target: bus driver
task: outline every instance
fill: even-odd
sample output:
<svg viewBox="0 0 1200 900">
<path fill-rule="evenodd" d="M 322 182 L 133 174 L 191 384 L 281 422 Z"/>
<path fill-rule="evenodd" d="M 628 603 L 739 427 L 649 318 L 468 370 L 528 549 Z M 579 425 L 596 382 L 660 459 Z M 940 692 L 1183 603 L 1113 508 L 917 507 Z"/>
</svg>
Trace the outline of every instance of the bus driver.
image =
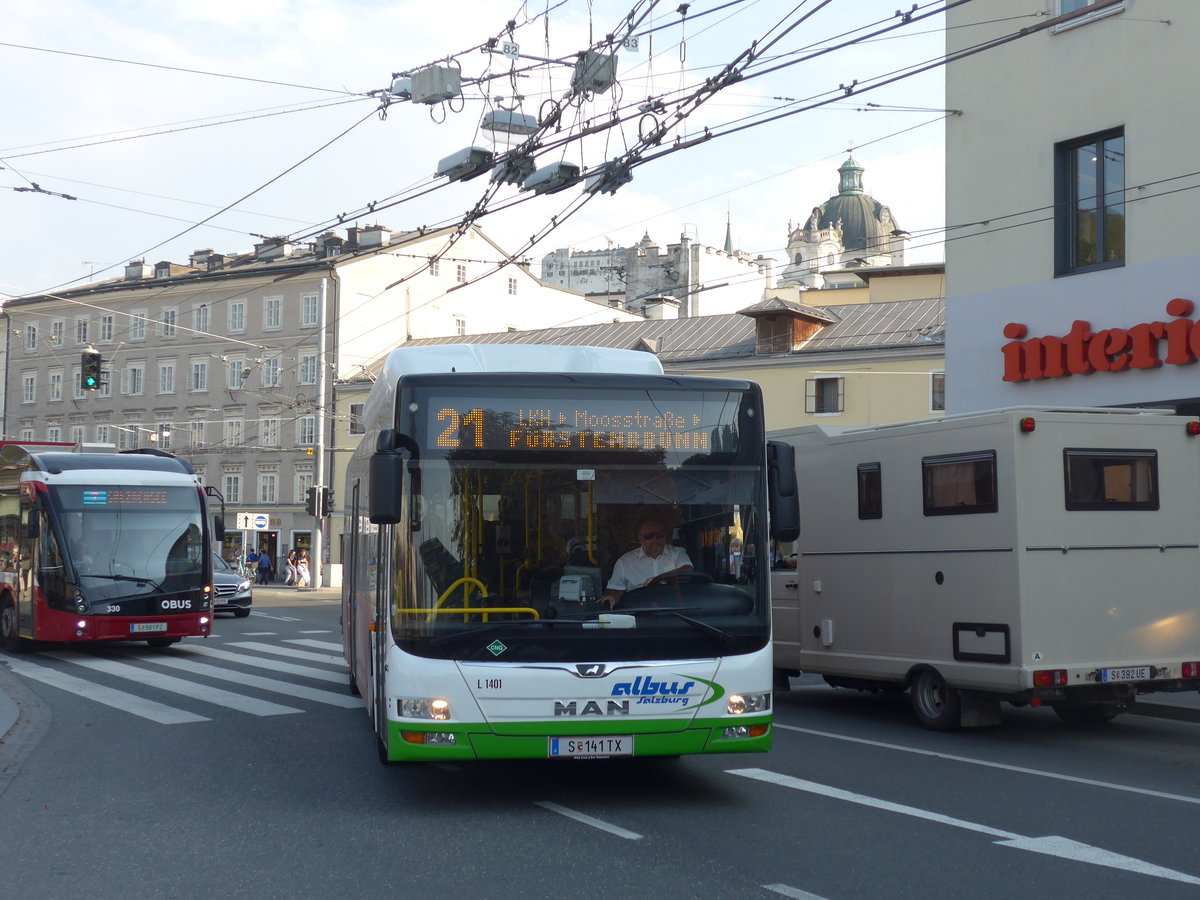
<svg viewBox="0 0 1200 900">
<path fill-rule="evenodd" d="M 667 534 L 661 521 L 654 519 L 647 519 L 638 526 L 637 537 L 640 546 L 624 554 L 616 561 L 611 578 L 604 593 L 600 599 L 601 604 L 606 603 L 614 609 L 626 591 L 645 586 L 655 578 L 669 574 L 693 571 L 692 563 L 685 550 L 666 544 Z"/>
</svg>

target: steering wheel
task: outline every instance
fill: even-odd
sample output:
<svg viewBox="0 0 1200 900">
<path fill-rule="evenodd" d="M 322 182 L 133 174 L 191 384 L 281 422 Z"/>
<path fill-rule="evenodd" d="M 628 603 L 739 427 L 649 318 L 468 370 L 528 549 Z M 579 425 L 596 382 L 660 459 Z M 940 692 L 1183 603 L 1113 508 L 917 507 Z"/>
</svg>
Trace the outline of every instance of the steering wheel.
<svg viewBox="0 0 1200 900">
<path fill-rule="evenodd" d="M 713 579 L 710 575 L 697 571 L 690 571 L 686 572 L 676 572 L 666 573 L 656 576 L 647 583 L 645 587 L 674 584 L 679 585 L 712 583 Z"/>
</svg>

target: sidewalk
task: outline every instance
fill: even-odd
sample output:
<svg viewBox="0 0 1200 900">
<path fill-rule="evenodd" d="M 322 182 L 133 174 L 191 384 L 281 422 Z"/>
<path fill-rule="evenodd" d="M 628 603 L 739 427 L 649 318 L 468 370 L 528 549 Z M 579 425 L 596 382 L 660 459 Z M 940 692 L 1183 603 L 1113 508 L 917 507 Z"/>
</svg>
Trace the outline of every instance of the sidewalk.
<svg viewBox="0 0 1200 900">
<path fill-rule="evenodd" d="M 253 597 L 274 600 L 282 599 L 305 600 L 339 600 L 341 596 L 341 588 L 308 588 L 288 586 L 282 583 L 274 583 L 267 585 L 252 585 Z"/>
</svg>

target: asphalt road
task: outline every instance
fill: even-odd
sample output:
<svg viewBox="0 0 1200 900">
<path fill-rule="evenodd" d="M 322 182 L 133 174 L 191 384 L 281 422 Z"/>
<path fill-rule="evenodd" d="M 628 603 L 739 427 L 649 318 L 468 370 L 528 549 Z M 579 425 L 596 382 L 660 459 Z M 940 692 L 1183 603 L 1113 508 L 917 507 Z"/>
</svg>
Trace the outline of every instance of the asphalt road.
<svg viewBox="0 0 1200 900">
<path fill-rule="evenodd" d="M 395 895 L 548 898 L 955 898 L 1164 898 L 1200 896 L 1198 726 L 1190 722 L 1128 715 L 1099 728 L 1070 727 L 1048 710 L 1009 709 L 1003 727 L 937 735 L 915 725 L 904 701 L 804 684 L 776 699 L 776 748 L 769 754 L 678 759 L 380 766 L 365 711 L 347 693 L 335 603 L 315 597 L 265 597 L 249 619 L 219 618 L 215 637 L 155 653 L 142 646 L 1 657 L 0 678 L 18 697 L 22 716 L 0 749 L 0 834 L 4 835 L 3 895 L 23 898 L 122 897 L 322 898 Z"/>
</svg>

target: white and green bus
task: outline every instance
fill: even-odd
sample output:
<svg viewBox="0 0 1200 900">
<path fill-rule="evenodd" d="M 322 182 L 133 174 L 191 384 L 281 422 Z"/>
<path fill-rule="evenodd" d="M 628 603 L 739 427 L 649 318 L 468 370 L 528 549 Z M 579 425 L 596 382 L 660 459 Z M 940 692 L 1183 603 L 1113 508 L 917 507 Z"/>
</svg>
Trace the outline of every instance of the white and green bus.
<svg viewBox="0 0 1200 900">
<path fill-rule="evenodd" d="M 352 690 L 364 697 L 384 762 L 490 758 L 593 758 L 763 751 L 771 747 L 771 616 L 768 571 L 768 457 L 760 389 L 745 380 L 666 376 L 650 353 L 578 347 L 495 345 L 442 345 L 399 349 L 388 356 L 364 409 L 366 434 L 348 469 L 346 487 L 347 549 L 342 602 L 344 646 Z M 660 522 L 662 538 L 687 557 L 691 570 L 663 575 L 622 593 L 615 606 L 602 598 L 617 559 L 638 546 L 634 535 L 645 522 Z M 772 502 L 779 536 L 795 528 L 794 489 L 786 484 Z M 790 460 L 771 463 L 786 479 L 793 471 Z"/>
</svg>

